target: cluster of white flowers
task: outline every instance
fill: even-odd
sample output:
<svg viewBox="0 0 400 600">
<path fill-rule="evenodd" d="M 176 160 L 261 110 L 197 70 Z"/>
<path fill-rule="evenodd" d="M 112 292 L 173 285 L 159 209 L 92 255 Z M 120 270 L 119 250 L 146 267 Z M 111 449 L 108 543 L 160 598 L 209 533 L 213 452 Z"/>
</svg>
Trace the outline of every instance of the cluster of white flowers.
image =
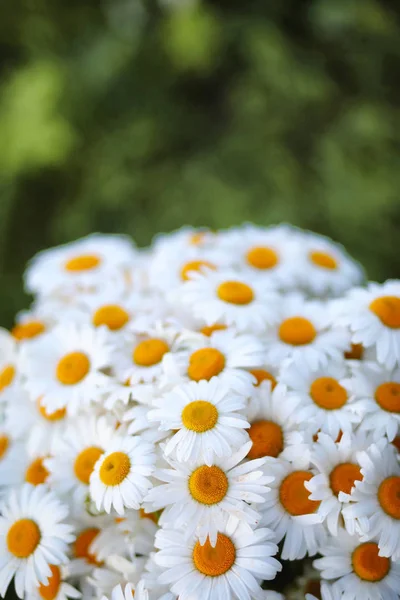
<svg viewBox="0 0 400 600">
<path fill-rule="evenodd" d="M 63 600 L 81 597 L 85 600 L 235 600 L 311 599 L 336 600 L 399 600 L 400 592 L 400 282 L 365 283 L 362 269 L 338 245 L 323 237 L 287 226 L 264 228 L 248 225 L 221 232 L 186 228 L 157 238 L 149 249 L 137 249 L 129 238 L 99 234 L 38 254 L 27 267 L 25 286 L 35 296 L 31 309 L 18 315 L 12 332 L 0 331 L 0 596 L 13 584 L 18 596 L 30 600 Z M 299 559 L 302 575 L 289 582 L 285 576 L 286 567 Z"/>
</svg>

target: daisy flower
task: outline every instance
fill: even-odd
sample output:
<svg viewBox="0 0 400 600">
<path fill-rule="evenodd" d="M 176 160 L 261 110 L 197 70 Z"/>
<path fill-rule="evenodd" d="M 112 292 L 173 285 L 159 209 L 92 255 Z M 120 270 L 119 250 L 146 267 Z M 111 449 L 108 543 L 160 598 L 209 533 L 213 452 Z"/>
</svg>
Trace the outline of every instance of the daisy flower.
<svg viewBox="0 0 400 600">
<path fill-rule="evenodd" d="M 171 584 L 171 591 L 179 595 L 179 600 L 189 600 L 193 598 L 215 598 L 229 600 L 236 598 L 261 600 L 264 594 L 259 584 L 260 579 L 271 580 L 282 567 L 274 557 L 278 549 L 271 531 L 265 528 L 249 531 L 240 525 L 233 533 L 224 528 L 218 535 L 215 548 L 207 541 L 203 546 L 195 536 L 189 543 L 181 532 L 174 530 L 160 529 L 156 537 L 156 547 L 161 550 L 155 555 L 156 562 L 165 569 L 159 578 L 160 583 Z"/>
<path fill-rule="evenodd" d="M 41 314 L 41 311 L 34 307 L 28 311 L 22 311 L 17 315 L 15 323 L 11 330 L 11 334 L 18 344 L 23 344 L 29 342 L 29 341 L 38 337 L 50 328 L 55 323 L 49 317 Z"/>
<path fill-rule="evenodd" d="M 193 381 L 208 380 L 217 375 L 221 382 L 232 388 L 237 392 L 249 395 L 251 388 L 252 376 L 246 369 L 260 367 L 263 363 L 264 348 L 261 342 L 252 336 L 244 334 L 238 334 L 232 330 L 217 331 L 208 336 L 183 333 L 177 338 L 177 352 L 172 356 L 170 361 L 164 363 L 166 380 L 173 381 L 176 370 L 179 384 L 183 377 Z M 187 350 L 179 350 L 183 346 Z M 171 366 L 173 360 L 175 364 Z"/>
<path fill-rule="evenodd" d="M 41 584 L 35 589 L 25 595 L 25 600 L 67 600 L 71 598 L 79 598 L 83 595 L 78 590 L 66 581 L 67 577 L 67 570 L 64 566 L 50 565 L 51 573 L 47 584 Z"/>
<path fill-rule="evenodd" d="M 45 486 L 32 487 L 27 483 L 17 491 L 13 490 L 1 507 L 0 528 L 0 593 L 3 597 L 13 577 L 16 592 L 19 598 L 23 598 L 25 593 L 42 584 L 48 585 L 48 580 L 52 575 L 51 565 L 58 565 L 67 561 L 68 544 L 74 539 L 71 526 L 61 522 L 68 516 L 68 510 L 57 498 L 52 492 L 47 491 Z"/>
<path fill-rule="evenodd" d="M 153 473 L 155 460 L 154 447 L 151 443 L 144 441 L 138 436 L 124 436 L 116 435 L 107 448 L 107 452 L 97 461 L 90 479 L 90 494 L 95 503 L 98 511 L 103 509 L 109 514 L 112 506 L 120 516 L 124 514 L 124 507 L 128 508 L 139 509 L 145 495 L 151 486 L 148 477 Z"/>
<path fill-rule="evenodd" d="M 355 285 L 360 285 L 364 278 L 364 272 L 360 265 L 346 253 L 342 246 L 333 242 L 328 238 L 309 232 L 297 232 L 300 238 L 296 254 L 297 277 L 299 284 L 309 293 L 321 297 L 329 295 L 337 296 Z"/>
<path fill-rule="evenodd" d="M 318 472 L 314 477 L 305 483 L 305 487 L 310 491 L 310 500 L 320 501 L 318 513 L 326 523 L 329 531 L 333 537 L 337 535 L 339 521 L 344 504 L 349 502 L 355 482 L 363 479 L 360 466 L 357 457 L 358 452 L 367 448 L 372 443 L 362 431 L 352 435 L 346 432 L 337 443 L 329 436 L 323 433 L 318 434 L 318 442 L 314 444 L 310 461 L 317 468 Z"/>
<path fill-rule="evenodd" d="M 79 327 L 65 324 L 57 326 L 49 333 L 45 333 L 26 347 L 22 362 L 24 375 L 26 376 L 26 388 L 33 398 L 41 397 L 41 403 L 49 413 L 64 408 L 72 415 L 77 413 L 81 409 L 86 406 L 99 395 L 99 387 L 107 382 L 108 377 L 101 371 L 110 364 L 110 348 L 107 344 L 107 332 L 102 329 L 94 329 L 88 326 Z"/>
<path fill-rule="evenodd" d="M 383 448 L 373 444 L 369 449 L 358 454 L 358 461 L 361 467 L 362 480 L 356 482 L 351 494 L 351 503 L 342 511 L 346 519 L 355 519 L 356 530 L 362 536 L 361 541 L 367 541 L 371 539 L 376 539 L 379 547 L 379 556 L 390 557 L 396 561 L 400 559 L 400 465 L 397 459 L 395 450 L 392 445 L 388 444 Z"/>
<path fill-rule="evenodd" d="M 160 430 L 178 430 L 167 442 L 164 450 L 166 457 L 175 452 L 178 461 L 183 462 L 196 459 L 204 461 L 206 465 L 212 466 L 215 457 L 227 457 L 249 439 L 244 429 L 250 426 L 241 413 L 237 412 L 245 407 L 245 400 L 243 396 L 237 395 L 221 383 L 217 377 L 213 377 L 210 381 L 191 382 L 178 386 L 158 399 L 154 400 L 155 409 L 149 411 L 148 415 L 149 421 L 158 421 Z"/>
<path fill-rule="evenodd" d="M 25 273 L 25 285 L 27 292 L 48 295 L 61 289 L 79 290 L 102 287 L 110 282 L 119 272 L 122 276 L 124 267 L 134 260 L 135 252 L 131 240 L 124 236 L 114 235 L 93 234 L 74 242 L 48 250 L 42 251 L 33 258 Z"/>
<path fill-rule="evenodd" d="M 260 458 L 268 456 L 276 458 L 280 456 L 289 460 L 294 456 L 303 455 L 309 451 L 309 447 L 304 439 L 304 435 L 292 419 L 293 415 L 298 409 L 300 399 L 288 394 L 285 384 L 278 384 L 272 391 L 270 379 L 266 379 L 255 388 L 246 408 L 246 417 L 250 424 L 248 431 L 252 444 L 248 455 L 250 459 Z"/>
<path fill-rule="evenodd" d="M 352 369 L 352 376 L 349 380 L 347 386 L 353 397 L 352 409 L 362 417 L 360 428 L 366 431 L 371 431 L 377 443 L 385 434 L 390 442 L 394 439 L 400 426 L 400 366 L 391 369 L 372 363 L 363 363 Z"/>
<path fill-rule="evenodd" d="M 301 428 L 308 427 L 313 434 L 322 431 L 328 434 L 335 440 L 338 436 L 340 431 L 346 431 L 351 432 L 353 427 L 360 422 L 361 417 L 353 408 L 353 398 L 346 387 L 348 373 L 344 359 L 340 362 L 330 362 L 322 367 L 312 368 L 304 361 L 293 362 L 285 366 L 282 370 L 280 380 L 287 385 L 289 394 L 299 399 L 300 403 L 297 409 L 292 415 L 293 422 Z"/>
<path fill-rule="evenodd" d="M 264 463 L 264 459 L 242 462 L 252 446 L 250 441 L 229 458 L 216 460 L 212 466 L 207 466 L 200 460 L 187 464 L 169 460 L 170 469 L 158 469 L 153 475 L 165 484 L 151 488 L 145 500 L 153 511 L 166 507 L 160 518 L 160 526 L 181 528 L 188 538 L 196 533 L 202 546 L 209 536 L 211 545 L 215 548 L 218 533 L 229 519 L 231 529 L 241 521 L 256 526 L 260 518 L 259 514 L 248 506 L 249 502 L 262 503 L 272 478 L 264 475 L 260 468 Z"/>
<path fill-rule="evenodd" d="M 349 333 L 343 328 L 339 329 L 331 326 L 329 320 L 329 311 L 326 305 L 315 301 L 305 301 L 297 293 L 283 298 L 276 310 L 274 326 L 267 327 L 263 339 L 268 349 L 266 353 L 265 360 L 278 367 L 288 358 L 296 362 L 300 360 L 311 368 L 316 368 L 328 364 L 328 360 L 342 360 L 344 351 L 349 348 Z"/>
<path fill-rule="evenodd" d="M 331 538 L 328 544 L 321 547 L 320 552 L 323 556 L 313 562 L 314 567 L 321 571 L 322 578 L 332 581 L 331 587 L 333 599 L 340 598 L 346 598 L 346 600 L 398 600 L 398 593 L 400 589 L 400 565 L 393 562 L 390 558 L 380 556 L 378 546 L 375 541 L 361 542 L 358 536 L 351 536 L 342 528 L 336 537 Z"/>
<path fill-rule="evenodd" d="M 115 425 L 111 420 L 104 417 L 98 418 L 94 416 L 85 417 L 69 421 L 62 437 L 57 438 L 53 447 L 53 456 L 45 461 L 45 466 L 50 473 L 49 483 L 56 492 L 70 502 L 75 509 L 79 509 L 89 493 L 89 483 L 95 464 L 105 451 L 115 433 Z"/>
<path fill-rule="evenodd" d="M 101 600 L 133 600 L 134 597 L 137 600 L 148 600 L 149 598 L 147 590 L 145 590 L 143 581 L 141 582 L 134 588 L 130 583 L 126 584 L 124 589 L 119 585 L 115 587 L 112 591 L 111 596 L 107 597 L 103 596 Z"/>
<path fill-rule="evenodd" d="M 305 485 L 315 475 L 315 471 L 310 469 L 306 461 L 306 457 L 299 457 L 291 463 L 282 459 L 271 459 L 267 466 L 269 474 L 274 475 L 274 481 L 270 484 L 271 490 L 267 493 L 264 505 L 261 507 L 262 513 L 261 524 L 274 530 L 278 544 L 285 537 L 281 554 L 282 560 L 294 560 L 304 558 L 307 553 L 311 556 L 315 555 L 326 536 L 325 529 L 321 522 L 322 520 L 318 513 L 320 502 L 311 500 Z"/>
<path fill-rule="evenodd" d="M 367 288 L 356 288 L 349 291 L 346 298 L 341 304 L 341 312 L 337 315 L 340 323 L 348 328 L 351 332 L 353 343 L 362 344 L 364 348 L 375 348 L 378 362 L 390 369 L 400 362 L 400 282 L 396 280 L 389 280 L 383 284 L 369 283 Z"/>
<path fill-rule="evenodd" d="M 229 270 L 222 270 L 218 271 L 209 270 L 203 273 L 193 273 L 191 280 L 183 284 L 178 290 L 181 301 L 196 318 L 203 318 L 207 325 L 213 325 L 217 322 L 228 325 L 234 325 L 240 330 L 264 328 L 266 324 L 270 324 L 276 322 L 276 311 L 279 301 L 278 297 L 267 284 L 261 282 L 259 278 L 251 275 Z"/>
</svg>

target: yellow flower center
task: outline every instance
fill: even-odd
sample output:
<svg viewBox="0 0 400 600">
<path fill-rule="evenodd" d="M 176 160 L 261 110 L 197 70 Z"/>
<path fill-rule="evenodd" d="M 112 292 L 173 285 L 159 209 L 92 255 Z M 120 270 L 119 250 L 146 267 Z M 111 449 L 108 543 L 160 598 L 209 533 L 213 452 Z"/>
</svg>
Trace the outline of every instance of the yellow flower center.
<svg viewBox="0 0 400 600">
<path fill-rule="evenodd" d="M 307 471 L 296 471 L 291 473 L 282 481 L 279 492 L 279 498 L 283 507 L 291 516 L 296 516 L 314 513 L 318 508 L 321 502 L 310 500 L 309 497 L 310 492 L 305 488 L 304 483 L 312 478 L 313 474 Z"/>
<path fill-rule="evenodd" d="M 0 436 L 0 459 L 4 458 L 3 457 L 6 453 L 9 447 L 10 443 L 9 437 L 3 434 L 1 435 Z"/>
<path fill-rule="evenodd" d="M 49 472 L 46 468 L 43 463 L 45 457 L 38 457 L 29 465 L 26 471 L 25 476 L 25 481 L 35 486 L 45 483 L 49 475 Z"/>
<path fill-rule="evenodd" d="M 90 369 L 90 362 L 86 354 L 82 352 L 72 352 L 61 358 L 57 365 L 56 372 L 56 376 L 59 382 L 64 385 L 74 385 L 82 381 L 87 375 Z"/>
<path fill-rule="evenodd" d="M 214 577 L 220 576 L 229 571 L 235 562 L 236 556 L 236 550 L 234 545 L 230 538 L 223 534 L 218 533 L 216 546 L 213 548 L 210 543 L 208 537 L 205 544 L 202 547 L 198 541 L 194 547 L 192 557 L 195 568 L 201 573 L 207 576 Z"/>
<path fill-rule="evenodd" d="M 95 446 L 90 447 L 86 448 L 78 454 L 75 460 L 74 465 L 74 472 L 77 478 L 83 483 L 87 485 L 89 484 L 91 474 L 97 461 L 104 451 L 100 448 Z"/>
<path fill-rule="evenodd" d="M 105 486 L 115 486 L 121 484 L 129 474 L 131 466 L 131 464 L 129 456 L 123 452 L 118 451 L 112 453 L 104 459 L 99 472 L 100 479 Z"/>
<path fill-rule="evenodd" d="M 376 315 L 385 326 L 394 329 L 400 328 L 400 298 L 395 296 L 382 296 L 384 297 L 379 297 L 372 301 L 368 308 Z"/>
<path fill-rule="evenodd" d="M 247 263 L 253 267 L 261 270 L 265 270 L 270 269 L 277 265 L 279 261 L 279 258 L 277 254 L 272 248 L 260 246 L 258 246 L 250 249 L 247 253 L 246 257 Z"/>
<path fill-rule="evenodd" d="M 17 521 L 12 525 L 8 531 L 6 540 L 9 552 L 18 558 L 22 559 L 27 558 L 34 552 L 41 540 L 41 533 L 39 527 L 33 520 L 24 518 Z"/>
<path fill-rule="evenodd" d="M 192 473 L 189 479 L 189 490 L 192 497 L 199 503 L 207 505 L 212 505 L 220 502 L 226 495 L 228 488 L 228 480 L 226 474 L 218 466 L 210 466 L 203 465 L 192 472 Z"/>
<path fill-rule="evenodd" d="M 58 594 L 61 583 L 61 573 L 59 567 L 54 565 L 50 565 L 51 573 L 47 585 L 41 584 L 39 585 L 38 590 L 40 597 L 44 600 L 55 600 Z"/>
<path fill-rule="evenodd" d="M 104 305 L 97 310 L 93 316 L 92 322 L 95 327 L 98 327 L 104 324 L 109 330 L 114 331 L 120 330 L 129 320 L 129 315 L 125 309 L 117 305 Z"/>
<path fill-rule="evenodd" d="M 334 494 L 338 496 L 339 492 L 343 492 L 347 494 L 350 494 L 352 487 L 353 489 L 356 480 L 361 481 L 363 477 L 359 466 L 352 463 L 342 463 L 334 467 L 330 474 L 330 486 Z"/>
<path fill-rule="evenodd" d="M 225 357 L 218 349 L 212 348 L 203 348 L 196 351 L 190 356 L 188 369 L 187 373 L 190 378 L 195 381 L 199 381 L 203 379 L 208 380 L 222 372 L 225 366 Z"/>
<path fill-rule="evenodd" d="M 185 428 L 198 433 L 202 433 L 211 429 L 216 425 L 218 418 L 218 412 L 216 407 L 208 401 L 198 400 L 192 402 L 185 406 L 182 412 L 182 421 Z"/>
<path fill-rule="evenodd" d="M 218 324 L 213 324 L 215 325 L 207 326 L 202 327 L 199 332 L 208 337 L 209 337 L 216 331 L 222 330 L 226 330 L 227 329 L 226 325 Z"/>
<path fill-rule="evenodd" d="M 287 344 L 297 346 L 309 344 L 315 339 L 317 332 L 313 324 L 308 319 L 301 317 L 291 317 L 281 322 L 278 333 L 280 340 Z"/>
<path fill-rule="evenodd" d="M 248 305 L 253 301 L 254 297 L 254 293 L 251 287 L 248 285 L 239 281 L 227 281 L 220 284 L 217 289 L 217 295 L 219 299 L 225 302 L 230 304 L 241 305 Z"/>
<path fill-rule="evenodd" d="M 357 547 L 352 554 L 352 564 L 354 572 L 360 579 L 370 582 L 377 582 L 383 579 L 388 573 L 390 569 L 390 562 L 389 558 L 379 556 L 379 548 L 377 544 L 373 542 L 367 542 Z"/>
<path fill-rule="evenodd" d="M 257 387 L 264 381 L 268 380 L 271 384 L 271 390 L 273 390 L 277 384 L 275 377 L 269 372 L 263 369 L 250 369 L 250 373 L 255 377 L 257 381 L 254 385 Z"/>
<path fill-rule="evenodd" d="M 400 519 L 400 476 L 392 476 L 383 480 L 379 487 L 378 494 L 378 500 L 383 510 L 394 519 Z"/>
<path fill-rule="evenodd" d="M 99 562 L 94 554 L 90 552 L 90 547 L 92 543 L 99 533 L 101 531 L 97 528 L 93 527 L 94 528 L 88 528 L 80 532 L 77 536 L 73 546 L 73 549 L 75 557 L 83 559 L 89 564 L 99 566 L 104 563 Z"/>
<path fill-rule="evenodd" d="M 350 350 L 344 353 L 344 357 L 347 359 L 360 360 L 363 358 L 364 350 L 362 344 L 351 344 L 351 346 Z"/>
<path fill-rule="evenodd" d="M 19 341 L 27 339 L 31 339 L 39 335 L 44 332 L 46 328 L 44 324 L 41 321 L 33 320 L 25 323 L 16 324 L 11 331 L 11 333 L 15 339 Z"/>
<path fill-rule="evenodd" d="M 6 365 L 0 373 L 0 392 L 1 392 L 13 382 L 16 372 L 15 368 L 14 366 L 10 364 L 11 365 Z"/>
<path fill-rule="evenodd" d="M 338 266 L 337 260 L 332 256 L 328 253 L 320 251 L 313 251 L 309 253 L 309 258 L 312 263 L 322 268 L 330 270 L 336 270 Z"/>
<path fill-rule="evenodd" d="M 378 386 L 375 392 L 375 400 L 383 410 L 390 412 L 399 413 L 400 411 L 400 383 L 394 382 L 387 382 Z"/>
<path fill-rule="evenodd" d="M 181 278 L 183 281 L 187 281 L 191 279 L 191 272 L 201 272 L 204 267 L 209 269 L 216 270 L 216 266 L 212 263 L 208 261 L 204 260 L 195 260 L 187 263 L 182 267 L 181 272 Z"/>
<path fill-rule="evenodd" d="M 329 377 L 322 377 L 314 380 L 310 388 L 310 395 L 315 404 L 321 408 L 327 410 L 335 410 L 339 409 L 347 403 L 347 393 L 345 389 L 336 379 Z"/>
<path fill-rule="evenodd" d="M 48 412 L 47 408 L 41 404 L 42 398 L 40 397 L 37 401 L 37 408 L 41 416 L 48 421 L 53 422 L 61 420 L 65 418 L 66 414 L 66 408 L 63 407 L 52 412 Z"/>
<path fill-rule="evenodd" d="M 153 338 L 144 340 L 139 343 L 134 350 L 133 355 L 133 361 L 138 365 L 144 367 L 149 367 L 160 363 L 164 355 L 169 352 L 169 348 L 167 344 L 164 340 L 156 338 Z"/>
<path fill-rule="evenodd" d="M 95 255 L 85 254 L 87 255 L 81 255 L 70 259 L 66 262 L 64 266 L 67 271 L 74 272 L 86 271 L 91 270 L 97 267 L 101 262 L 101 258 Z"/>
<path fill-rule="evenodd" d="M 248 432 L 253 444 L 247 456 L 250 459 L 260 458 L 266 456 L 271 456 L 276 458 L 283 450 L 284 442 L 283 433 L 281 427 L 272 421 L 264 420 L 258 420 L 260 421 L 253 422 Z"/>
</svg>

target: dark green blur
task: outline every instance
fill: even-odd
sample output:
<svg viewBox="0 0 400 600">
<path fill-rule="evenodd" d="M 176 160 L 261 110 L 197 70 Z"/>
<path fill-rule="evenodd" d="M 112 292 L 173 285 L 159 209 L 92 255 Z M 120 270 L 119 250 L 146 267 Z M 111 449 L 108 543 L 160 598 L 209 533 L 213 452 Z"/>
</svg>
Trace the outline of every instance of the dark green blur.
<svg viewBox="0 0 400 600">
<path fill-rule="evenodd" d="M 400 275 L 399 231 L 400 213 L 399 112 L 399 10 L 397 2 L 338 0 L 221 0 L 197 2 L 178 0 L 85 0 L 18 0 L 3 4 L 0 25 L 0 286 L 0 324 L 11 325 L 14 313 L 26 304 L 21 277 L 26 261 L 40 249 L 80 237 L 92 231 L 129 232 L 141 245 L 148 244 L 156 231 L 173 229 L 187 223 L 221 228 L 247 220 L 266 225 L 284 220 L 329 235 L 344 244 L 366 267 L 370 277 L 379 280 Z"/>
</svg>

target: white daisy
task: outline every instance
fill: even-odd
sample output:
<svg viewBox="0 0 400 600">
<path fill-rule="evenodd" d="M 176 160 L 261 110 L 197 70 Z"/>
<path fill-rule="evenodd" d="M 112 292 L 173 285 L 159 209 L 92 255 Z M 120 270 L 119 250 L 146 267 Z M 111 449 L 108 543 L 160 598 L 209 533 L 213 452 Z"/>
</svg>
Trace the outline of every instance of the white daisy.
<svg viewBox="0 0 400 600">
<path fill-rule="evenodd" d="M 246 417 L 250 424 L 248 431 L 252 445 L 247 457 L 253 459 L 267 456 L 287 458 L 289 461 L 292 457 L 309 453 L 309 447 L 304 437 L 304 433 L 300 431 L 297 423 L 293 421 L 293 415 L 299 408 L 300 398 L 288 394 L 285 384 L 277 384 L 271 392 L 271 381 L 267 378 L 255 388 L 252 396 L 249 400 L 246 410 Z"/>
<path fill-rule="evenodd" d="M 212 546 L 216 545 L 218 531 L 221 531 L 228 520 L 230 531 L 241 521 L 256 526 L 259 520 L 259 514 L 248 506 L 248 502 L 263 503 L 265 493 L 270 489 L 266 486 L 273 479 L 258 469 L 266 462 L 262 459 L 241 463 L 251 448 L 251 442 L 248 442 L 237 452 L 228 458 L 217 460 L 209 467 L 199 460 L 187 464 L 169 460 L 170 469 L 158 469 L 153 476 L 165 483 L 151 489 L 145 499 L 153 511 L 166 507 L 160 518 L 160 525 L 164 527 L 182 528 L 188 538 L 196 533 L 201 544 L 205 543 L 208 535 Z"/>
<path fill-rule="evenodd" d="M 40 585 L 48 583 L 48 578 L 52 576 L 50 565 L 58 565 L 67 561 L 68 543 L 74 539 L 71 526 L 61 522 L 68 516 L 68 510 L 57 498 L 52 492 L 47 491 L 45 486 L 32 487 L 27 483 L 17 491 L 13 490 L 1 507 L 0 528 L 0 593 L 3 597 L 13 577 L 16 593 L 22 599 L 25 593 Z"/>
<path fill-rule="evenodd" d="M 230 600 L 234 598 L 261 600 L 264 596 L 259 584 L 260 579 L 273 580 L 277 572 L 281 570 L 281 564 L 273 557 L 278 549 L 271 531 L 265 528 L 250 531 L 240 525 L 233 533 L 224 528 L 218 535 L 216 546 L 212 547 L 209 541 L 202 545 L 196 537 L 188 542 L 180 531 L 160 529 L 156 537 L 156 547 L 161 550 L 155 555 L 156 562 L 165 569 L 159 578 L 160 583 L 171 584 L 171 591 L 179 595 L 179 600 L 189 600 L 193 598 L 211 598 L 215 600 Z"/>
<path fill-rule="evenodd" d="M 318 513 L 320 503 L 309 498 L 309 493 L 304 484 L 315 476 L 315 471 L 310 469 L 304 457 L 299 457 L 290 463 L 282 459 L 275 459 L 271 458 L 265 468 L 276 479 L 270 484 L 271 490 L 267 493 L 265 502 L 261 509 L 262 513 L 261 524 L 271 528 L 275 532 L 277 543 L 285 537 L 281 555 L 283 560 L 293 560 L 303 558 L 307 554 L 311 556 L 315 555 L 326 536 L 325 529 L 321 522 L 322 520 Z"/>
<path fill-rule="evenodd" d="M 228 270 L 213 271 L 208 269 L 205 273 L 193 273 L 191 280 L 183 284 L 178 290 L 181 301 L 188 309 L 195 318 L 203 318 L 208 326 L 217 323 L 236 326 L 239 331 L 264 328 L 266 324 L 276 323 L 276 311 L 279 301 L 278 297 L 267 284 L 262 282 L 255 276 Z"/>
<path fill-rule="evenodd" d="M 42 294 L 50 294 L 61 289 L 78 290 L 101 287 L 109 283 L 111 279 L 115 279 L 117 274 L 123 275 L 123 268 L 134 260 L 135 254 L 132 241 L 126 237 L 115 235 L 92 234 L 87 237 L 65 245 L 40 252 L 32 260 L 25 273 L 25 284 L 27 292 Z"/>
<path fill-rule="evenodd" d="M 305 361 L 292 362 L 282 369 L 280 380 L 287 385 L 289 393 L 300 400 L 300 404 L 297 409 L 292 415 L 292 421 L 302 428 L 308 427 L 313 434 L 322 431 L 328 434 L 335 440 L 338 436 L 340 431 L 346 431 L 351 432 L 353 427 L 360 422 L 361 417 L 353 408 L 353 397 L 346 388 L 348 372 L 344 359 L 340 362 L 333 361 L 320 367 L 313 369 Z"/>
<path fill-rule="evenodd" d="M 89 481 L 96 463 L 108 447 L 112 438 L 115 434 L 115 423 L 105 417 L 97 418 L 93 416 L 85 416 L 69 421 L 63 436 L 55 440 L 52 457 L 45 460 L 45 467 L 49 470 L 50 474 L 48 482 L 56 492 L 72 505 L 76 509 L 80 509 L 89 493 Z"/>
<path fill-rule="evenodd" d="M 390 369 L 371 363 L 362 363 L 352 369 L 352 376 L 349 380 L 347 386 L 353 397 L 352 409 L 362 417 L 360 428 L 366 431 L 371 431 L 377 443 L 385 434 L 390 442 L 394 439 L 400 426 L 400 366 Z"/>
<path fill-rule="evenodd" d="M 25 596 L 25 600 L 67 600 L 70 598 L 79 598 L 83 596 L 78 590 L 66 581 L 67 575 L 67 570 L 64 566 L 50 565 L 51 573 L 47 584 L 41 584 L 35 589 L 29 591 Z"/>
<path fill-rule="evenodd" d="M 300 360 L 314 369 L 327 364 L 329 360 L 342 360 L 344 351 L 349 347 L 349 334 L 345 329 L 330 326 L 329 307 L 319 302 L 303 300 L 301 296 L 296 294 L 283 298 L 276 311 L 275 324 L 267 328 L 263 339 L 268 348 L 265 359 L 273 365 L 280 366 L 285 359 Z"/>
<path fill-rule="evenodd" d="M 253 336 L 243 334 L 241 335 L 232 330 L 214 331 L 209 337 L 201 334 L 183 333 L 178 337 L 176 344 L 177 351 L 167 362 L 167 356 L 164 363 L 165 373 L 165 379 L 170 382 L 177 378 L 176 383 L 180 383 L 183 378 L 194 381 L 209 380 L 214 376 L 218 376 L 221 382 L 238 392 L 249 396 L 251 390 L 252 376 L 246 369 L 260 367 L 263 363 L 264 348 L 261 342 Z M 172 361 L 176 364 L 171 365 Z"/>
<path fill-rule="evenodd" d="M 102 567 L 104 563 L 96 554 L 92 546 L 98 535 L 100 535 L 104 524 L 104 520 L 103 516 L 97 517 L 92 517 L 85 515 L 83 519 L 76 522 L 76 538 L 71 549 L 71 560 L 68 564 L 68 575 L 75 580 L 80 582 L 81 585 L 84 580 L 82 578 L 92 573 L 95 568 Z"/>
<path fill-rule="evenodd" d="M 355 288 L 348 293 L 346 298 L 341 304 L 341 309 L 336 316 L 339 322 L 350 329 L 353 343 L 360 343 L 366 348 L 375 348 L 378 362 L 390 369 L 396 365 L 400 365 L 400 281 L 390 280 L 383 284 L 369 283 L 366 289 L 362 288 Z"/>
<path fill-rule="evenodd" d="M 321 575 L 324 579 L 332 580 L 331 589 L 333 599 L 342 598 L 349 600 L 398 600 L 398 593 L 400 589 L 400 565 L 395 563 L 389 558 L 379 556 L 377 543 L 373 541 L 369 542 L 360 542 L 359 536 L 350 536 L 345 530 L 341 529 L 336 537 L 331 538 L 328 544 L 321 546 L 320 551 L 323 557 L 314 561 L 313 565 L 321 571 Z"/>
<path fill-rule="evenodd" d="M 166 457 L 174 453 L 178 461 L 183 462 L 189 460 L 203 460 L 207 466 L 211 466 L 216 456 L 220 458 L 230 456 L 232 452 L 248 440 L 245 430 L 249 425 L 242 414 L 236 411 L 242 410 L 245 405 L 245 397 L 234 394 L 229 388 L 221 384 L 217 377 L 213 377 L 210 381 L 191 382 L 178 386 L 158 399 L 154 400 L 154 404 L 157 408 L 148 412 L 149 421 L 158 421 L 161 430 L 178 430 L 167 442 L 164 450 Z"/>
<path fill-rule="evenodd" d="M 101 371 L 110 364 L 110 348 L 107 344 L 107 332 L 103 329 L 94 329 L 88 326 L 77 327 L 73 325 L 60 325 L 31 343 L 25 349 L 22 363 L 28 391 L 33 398 L 41 397 L 41 403 L 49 413 L 66 407 L 69 414 L 75 414 L 81 409 L 97 398 L 99 394 L 99 387 L 107 382 L 108 377 Z"/>
<path fill-rule="evenodd" d="M 326 523 L 329 531 L 333 536 L 337 535 L 339 519 L 342 514 L 343 503 L 348 503 L 351 497 L 350 495 L 356 481 L 362 480 L 360 465 L 357 459 L 357 453 L 370 445 L 372 440 L 361 432 L 350 434 L 346 432 L 337 443 L 329 436 L 323 433 L 318 434 L 318 442 L 314 444 L 311 456 L 311 463 L 318 469 L 318 473 L 309 481 L 305 483 L 305 487 L 310 491 L 310 499 L 320 501 L 318 512 Z"/>
<path fill-rule="evenodd" d="M 95 503 L 98 510 L 104 509 L 108 514 L 114 508 L 118 514 L 124 514 L 124 507 L 128 508 L 139 509 L 145 495 L 151 486 L 148 478 L 153 472 L 155 459 L 154 446 L 150 443 L 143 440 L 138 436 L 124 436 L 116 435 L 108 446 L 107 451 L 97 462 L 90 479 L 90 494 Z"/>
<path fill-rule="evenodd" d="M 144 587 L 144 583 L 140 582 L 135 588 L 130 583 L 126 584 L 124 589 L 119 585 L 115 587 L 112 591 L 111 596 L 107 597 L 103 596 L 101 600 L 133 600 L 134 597 L 137 600 L 149 600 L 148 591 Z"/>
<path fill-rule="evenodd" d="M 397 459 L 395 449 L 389 444 L 383 447 L 373 444 L 369 449 L 358 454 L 358 461 L 361 466 L 362 481 L 357 481 L 351 495 L 351 502 L 343 511 L 344 516 L 349 519 L 355 519 L 356 530 L 361 536 L 362 542 L 375 538 L 379 546 L 379 556 L 391 557 L 395 561 L 400 560 L 400 465 Z"/>
</svg>

